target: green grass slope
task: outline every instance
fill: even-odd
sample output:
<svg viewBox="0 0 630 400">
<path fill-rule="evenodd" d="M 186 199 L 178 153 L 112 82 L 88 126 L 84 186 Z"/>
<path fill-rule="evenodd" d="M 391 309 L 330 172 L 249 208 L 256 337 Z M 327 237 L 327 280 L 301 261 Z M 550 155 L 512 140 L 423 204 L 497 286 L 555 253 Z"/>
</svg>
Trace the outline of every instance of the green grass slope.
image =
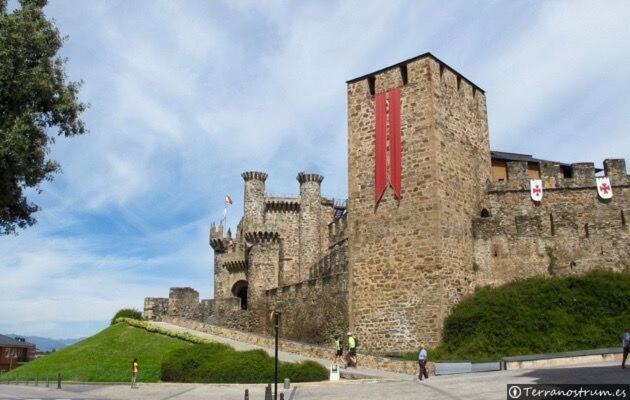
<svg viewBox="0 0 630 400">
<path fill-rule="evenodd" d="M 473 296 L 457 305 L 445 322 L 442 345 L 432 351 L 432 360 L 470 360 L 499 359 L 506 356 L 600 348 L 621 346 L 621 333 L 625 327 L 630 327 L 630 273 L 618 273 L 598 271 L 579 277 L 557 278 L 533 278 L 514 282 L 498 288 L 484 288 L 477 290 Z"/>
<path fill-rule="evenodd" d="M 137 357 L 140 367 L 139 382 L 156 382 L 160 380 L 178 382 L 233 383 L 267 383 L 272 380 L 274 360 L 261 350 L 239 352 L 227 345 L 210 341 L 190 334 L 166 330 L 152 325 L 147 322 L 123 318 L 113 325 L 90 338 L 34 361 L 28 363 L 0 377 L 2 381 L 19 379 L 20 380 L 54 380 L 60 371 L 63 380 L 90 382 L 129 382 L 131 375 L 131 361 Z M 328 370 L 315 362 L 307 362 L 298 363 L 280 363 L 280 378 L 288 377 L 295 382 L 318 381 L 328 379 Z"/>
<path fill-rule="evenodd" d="M 51 380 L 56 379 L 57 373 L 61 372 L 63 380 L 113 382 L 129 381 L 131 376 L 131 363 L 134 357 L 138 358 L 141 371 L 139 375 L 139 382 L 154 382 L 159 381 L 161 373 L 161 365 L 166 355 L 172 351 L 193 346 L 184 340 L 148 332 L 142 329 L 120 323 L 109 327 L 97 334 L 73 345 L 28 363 L 4 375 L 3 380 L 8 378 L 15 379 L 15 374 L 20 379 L 33 379 L 37 376 L 41 382 L 48 375 Z"/>
</svg>

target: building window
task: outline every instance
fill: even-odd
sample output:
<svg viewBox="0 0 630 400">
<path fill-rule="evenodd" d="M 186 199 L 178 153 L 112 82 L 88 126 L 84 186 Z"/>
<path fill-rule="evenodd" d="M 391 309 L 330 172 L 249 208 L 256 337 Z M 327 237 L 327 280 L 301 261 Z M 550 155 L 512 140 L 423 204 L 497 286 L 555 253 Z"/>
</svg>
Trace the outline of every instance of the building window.
<svg viewBox="0 0 630 400">
<path fill-rule="evenodd" d="M 507 175 L 507 163 L 504 161 L 497 161 L 493 160 L 491 168 L 491 177 L 493 182 L 498 182 L 507 181 L 508 176 Z"/>
</svg>

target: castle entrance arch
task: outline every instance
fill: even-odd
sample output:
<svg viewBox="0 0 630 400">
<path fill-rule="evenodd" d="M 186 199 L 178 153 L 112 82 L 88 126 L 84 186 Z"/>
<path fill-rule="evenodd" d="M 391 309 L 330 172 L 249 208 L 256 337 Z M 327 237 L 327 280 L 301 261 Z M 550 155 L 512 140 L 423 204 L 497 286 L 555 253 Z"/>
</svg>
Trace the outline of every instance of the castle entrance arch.
<svg viewBox="0 0 630 400">
<path fill-rule="evenodd" d="M 238 280 L 232 287 L 232 294 L 240 299 L 241 303 L 241 309 L 246 310 L 248 306 L 247 303 L 247 297 L 248 285 L 247 281 L 243 280 Z"/>
</svg>

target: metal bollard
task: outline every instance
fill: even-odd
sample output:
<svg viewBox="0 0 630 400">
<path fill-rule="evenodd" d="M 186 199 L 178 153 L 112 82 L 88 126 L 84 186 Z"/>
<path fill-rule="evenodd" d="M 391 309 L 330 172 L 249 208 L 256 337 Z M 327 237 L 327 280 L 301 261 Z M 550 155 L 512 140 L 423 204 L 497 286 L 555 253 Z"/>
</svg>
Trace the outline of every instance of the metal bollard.
<svg viewBox="0 0 630 400">
<path fill-rule="evenodd" d="M 265 400 L 272 400 L 271 384 L 268 384 L 266 388 L 265 389 Z"/>
<path fill-rule="evenodd" d="M 284 394 L 282 391 L 279 396 L 281 396 L 279 398 L 280 400 L 284 400 Z"/>
<path fill-rule="evenodd" d="M 284 389 L 290 389 L 290 380 L 289 378 L 285 378 L 284 381 Z"/>
<path fill-rule="evenodd" d="M 249 393 L 248 389 L 245 389 L 244 396 L 244 400 L 249 400 Z"/>
<path fill-rule="evenodd" d="M 57 380 L 57 389 L 61 389 L 61 373 L 58 373 Z"/>
</svg>

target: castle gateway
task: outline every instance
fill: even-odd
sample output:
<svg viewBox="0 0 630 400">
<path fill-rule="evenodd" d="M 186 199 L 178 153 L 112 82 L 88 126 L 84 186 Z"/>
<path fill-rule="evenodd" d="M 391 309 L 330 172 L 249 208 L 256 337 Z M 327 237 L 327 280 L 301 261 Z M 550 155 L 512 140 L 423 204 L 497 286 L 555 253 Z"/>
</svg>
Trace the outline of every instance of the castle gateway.
<svg viewBox="0 0 630 400">
<path fill-rule="evenodd" d="M 282 310 L 282 335 L 287 338 L 314 343 L 330 342 L 331 336 L 350 329 L 360 338 L 362 351 L 384 352 L 416 349 L 419 343 L 437 344 L 441 339 L 442 326 L 452 307 L 480 285 L 498 285 L 529 276 L 580 274 L 595 268 L 630 269 L 630 181 L 623 159 L 605 160 L 603 172 L 590 163 L 569 164 L 537 159 L 528 155 L 490 151 L 485 92 L 434 56 L 428 53 L 347 82 L 348 98 L 348 201 L 340 202 L 321 196 L 322 175 L 298 173 L 299 195 L 295 197 L 273 197 L 265 192 L 266 172 L 244 172 L 244 214 L 234 235 L 220 226 L 211 227 L 210 244 L 214 251 L 214 299 L 199 301 L 198 293 L 190 288 L 172 288 L 169 298 L 145 298 L 145 316 L 152 319 L 185 318 L 260 333 L 270 330 L 268 316 L 271 310 Z"/>
</svg>

